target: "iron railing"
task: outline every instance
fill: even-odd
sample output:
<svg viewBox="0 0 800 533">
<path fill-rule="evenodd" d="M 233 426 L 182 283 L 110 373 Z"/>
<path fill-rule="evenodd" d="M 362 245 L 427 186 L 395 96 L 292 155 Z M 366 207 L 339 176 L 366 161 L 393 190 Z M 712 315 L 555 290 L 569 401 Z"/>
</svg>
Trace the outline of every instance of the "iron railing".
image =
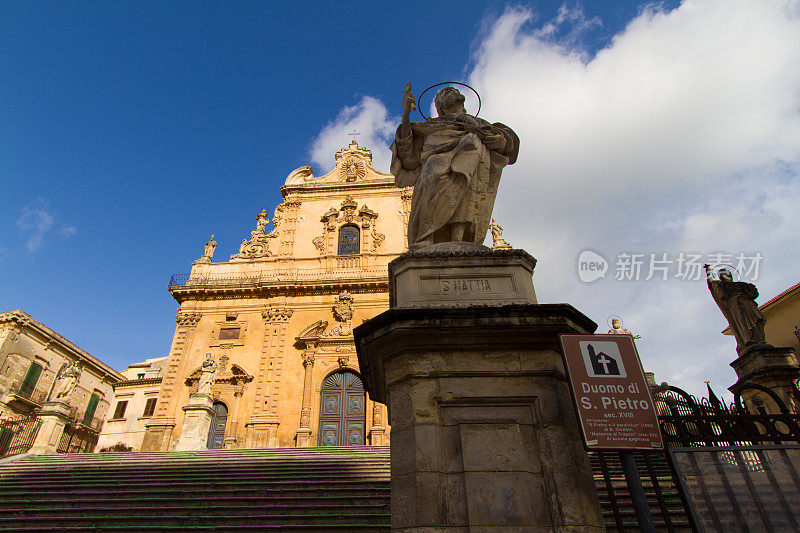
<svg viewBox="0 0 800 533">
<path fill-rule="evenodd" d="M 718 399 L 709 388 L 709 397 L 699 399 L 676 387 L 665 384 L 652 389 L 652 393 L 666 450 L 662 451 L 635 452 L 636 460 L 656 527 L 667 532 L 697 530 L 697 518 L 692 514 L 691 506 L 669 453 L 673 450 L 703 450 L 714 451 L 717 465 L 726 465 L 744 472 L 765 472 L 764 455 L 759 451 L 753 451 L 754 446 L 770 445 L 795 446 L 800 442 L 800 414 L 794 412 L 772 391 L 762 386 L 749 383 L 736 393 L 734 403 L 728 404 Z M 638 528 L 626 482 L 617 452 L 590 452 L 590 458 L 597 488 L 600 493 L 607 531 L 632 531 Z M 761 402 L 751 399 L 746 407 L 741 401 L 741 393 L 749 389 L 755 389 L 771 397 L 780 412 L 771 414 L 766 412 Z M 800 401 L 800 391 L 794 389 L 793 397 Z"/>
<path fill-rule="evenodd" d="M 40 420 L 34 415 L 21 415 L 0 420 L 0 458 L 27 452 L 32 446 L 41 424 Z"/>
</svg>

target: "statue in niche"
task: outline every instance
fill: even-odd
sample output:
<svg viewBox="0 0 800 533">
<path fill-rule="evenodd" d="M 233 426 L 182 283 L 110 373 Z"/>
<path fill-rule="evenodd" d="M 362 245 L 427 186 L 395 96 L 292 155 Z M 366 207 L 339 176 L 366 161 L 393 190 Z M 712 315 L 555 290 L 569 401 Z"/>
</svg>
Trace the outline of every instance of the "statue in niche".
<svg viewBox="0 0 800 533">
<path fill-rule="evenodd" d="M 755 284 L 743 282 L 735 282 L 731 272 L 726 268 L 720 269 L 718 274 L 719 280 L 714 279 L 710 268 L 707 264 L 703 266 L 706 270 L 708 287 L 716 303 L 729 323 L 737 343 L 737 352 L 741 353 L 746 347 L 758 345 L 766 345 L 764 328 L 766 319 L 755 301 L 759 294 Z"/>
<path fill-rule="evenodd" d="M 55 398 L 56 401 L 69 400 L 69 399 L 77 386 L 81 371 L 80 367 L 76 361 L 72 361 L 60 373 L 57 384 L 54 388 Z"/>
<path fill-rule="evenodd" d="M 213 356 L 209 351 L 206 355 L 201 368 L 201 373 L 198 386 L 197 394 L 210 395 L 214 380 L 217 368 L 217 364 L 214 360 Z"/>
<path fill-rule="evenodd" d="M 497 249 L 511 249 L 511 245 L 503 239 L 503 228 L 498 224 L 493 217 L 489 226 L 490 233 L 491 231 L 493 245 L 492 248 Z"/>
<path fill-rule="evenodd" d="M 208 242 L 204 246 L 204 253 L 202 257 L 197 261 L 204 262 L 212 262 L 213 258 L 214 251 L 218 243 L 214 239 L 214 235 L 212 234 Z"/>
<path fill-rule="evenodd" d="M 466 113 L 463 95 L 454 87 L 446 87 L 436 94 L 434 101 L 439 116 L 420 123 L 410 123 L 410 113 L 416 106 L 416 99 L 408 82 L 403 92 L 402 120 L 391 148 L 392 154 L 391 171 L 398 187 L 414 186 L 408 228 L 409 250 L 414 251 L 439 242 L 469 242 L 481 244 L 485 239 L 502 171 L 505 166 L 516 162 L 519 149 L 519 138 L 510 128 L 500 123 L 491 123 Z"/>
<path fill-rule="evenodd" d="M 627 329 L 623 328 L 622 320 L 616 317 L 612 319 L 611 328 L 608 332 L 608 334 L 630 335 L 636 340 L 642 337 L 638 335 L 635 335 Z"/>
</svg>

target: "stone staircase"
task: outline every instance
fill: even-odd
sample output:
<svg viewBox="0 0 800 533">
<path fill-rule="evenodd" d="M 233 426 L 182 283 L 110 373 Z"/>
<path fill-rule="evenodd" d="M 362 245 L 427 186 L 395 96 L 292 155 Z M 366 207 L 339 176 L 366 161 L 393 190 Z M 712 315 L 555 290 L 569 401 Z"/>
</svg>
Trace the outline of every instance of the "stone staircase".
<svg viewBox="0 0 800 533">
<path fill-rule="evenodd" d="M 25 457 L 0 463 L 0 531 L 138 531 L 148 532 L 213 531 L 389 531 L 390 521 L 389 447 L 327 447 L 176 452 L 74 454 Z M 653 470 L 660 491 L 659 495 L 641 457 L 637 460 L 657 530 L 691 531 L 666 459 L 654 457 Z M 607 483 L 597 454 L 589 455 L 608 531 L 616 531 L 612 495 L 625 532 L 638 529 L 622 468 L 610 453 L 605 463 Z"/>
<path fill-rule="evenodd" d="M 389 447 L 327 447 L 179 452 L 77 454 L 25 457 L 0 464 L 0 531 L 140 531 L 145 532 L 216 531 L 388 531 L 390 523 Z"/>
</svg>

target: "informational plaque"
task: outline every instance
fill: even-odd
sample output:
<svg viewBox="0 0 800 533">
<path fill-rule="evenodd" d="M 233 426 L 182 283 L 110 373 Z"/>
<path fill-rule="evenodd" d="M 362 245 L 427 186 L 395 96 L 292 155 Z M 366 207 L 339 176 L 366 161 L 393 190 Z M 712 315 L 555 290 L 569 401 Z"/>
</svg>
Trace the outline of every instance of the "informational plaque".
<svg viewBox="0 0 800 533">
<path fill-rule="evenodd" d="M 574 402 L 579 417 L 586 448 L 601 450 L 649 450 L 664 448 L 653 402 L 633 339 L 630 335 L 561 335 L 560 337 Z"/>
</svg>

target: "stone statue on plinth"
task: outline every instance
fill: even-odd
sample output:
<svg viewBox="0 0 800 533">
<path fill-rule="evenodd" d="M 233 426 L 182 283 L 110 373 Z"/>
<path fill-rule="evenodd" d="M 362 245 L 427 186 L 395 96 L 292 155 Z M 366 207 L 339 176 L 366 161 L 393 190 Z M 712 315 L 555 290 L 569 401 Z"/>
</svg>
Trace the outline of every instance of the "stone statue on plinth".
<svg viewBox="0 0 800 533">
<path fill-rule="evenodd" d="M 642 338 L 638 335 L 635 335 L 629 330 L 622 327 L 622 320 L 616 317 L 612 319 L 612 326 L 608 333 L 608 334 L 612 334 L 629 335 L 636 339 Z"/>
<path fill-rule="evenodd" d="M 214 235 L 212 234 L 208 242 L 204 246 L 204 253 L 202 257 L 197 261 L 200 262 L 208 263 L 212 262 L 213 258 L 214 251 L 218 243 L 214 239 Z"/>
<path fill-rule="evenodd" d="M 213 356 L 210 352 L 206 354 L 206 358 L 202 364 L 198 387 L 197 394 L 201 394 L 210 395 L 214 380 L 215 375 L 217 368 L 217 364 L 214 360 Z"/>
<path fill-rule="evenodd" d="M 76 361 L 68 363 L 68 366 L 63 369 L 54 388 L 54 401 L 68 401 L 77 386 L 81 371 L 80 367 Z"/>
<path fill-rule="evenodd" d="M 420 123 L 410 123 L 410 112 L 417 106 L 410 81 L 403 92 L 402 120 L 391 148 L 392 154 L 391 171 L 398 187 L 414 186 L 408 229 L 409 250 L 414 251 L 430 245 L 445 242 L 468 242 L 481 244 L 485 239 L 502 171 L 505 166 L 516 161 L 519 149 L 519 138 L 509 127 L 499 123 L 492 124 L 480 118 L 467 114 L 464 105 L 465 97 L 455 87 L 446 87 L 438 92 L 434 100 L 439 116 Z"/>
<path fill-rule="evenodd" d="M 489 225 L 489 229 L 491 233 L 493 246 L 492 244 L 492 249 L 512 249 L 511 245 L 503 239 L 503 228 L 498 224 L 493 217 Z"/>
<path fill-rule="evenodd" d="M 716 303 L 729 323 L 737 343 L 737 352 L 741 353 L 744 349 L 753 346 L 766 345 L 764 328 L 766 320 L 764 314 L 758 309 L 758 305 L 755 301 L 759 294 L 755 284 L 743 282 L 735 282 L 730 271 L 725 268 L 719 270 L 719 279 L 715 280 L 708 265 L 704 265 L 707 275 L 707 281 L 708 287 Z"/>
</svg>

